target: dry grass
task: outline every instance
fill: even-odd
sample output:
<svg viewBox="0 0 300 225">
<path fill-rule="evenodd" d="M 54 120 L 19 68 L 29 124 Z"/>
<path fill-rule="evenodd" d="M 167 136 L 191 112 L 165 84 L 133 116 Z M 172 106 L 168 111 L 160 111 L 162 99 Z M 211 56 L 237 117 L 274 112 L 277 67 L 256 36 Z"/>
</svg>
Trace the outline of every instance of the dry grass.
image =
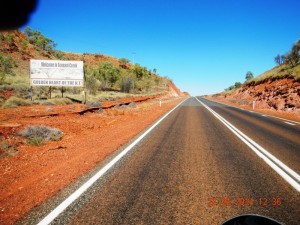
<svg viewBox="0 0 300 225">
<path fill-rule="evenodd" d="M 72 101 L 72 100 L 65 98 L 53 98 L 55 99 L 42 100 L 36 101 L 41 105 L 65 105 L 74 103 Z"/>
<path fill-rule="evenodd" d="M 237 90 L 237 88 L 233 88 L 235 89 L 224 91 L 223 90 L 222 94 L 230 94 Z"/>
<path fill-rule="evenodd" d="M 29 101 L 24 99 L 13 96 L 12 97 L 5 101 L 3 105 L 2 104 L 2 108 L 13 108 L 19 106 L 27 106 L 31 104 Z"/>
<path fill-rule="evenodd" d="M 267 71 L 260 75 L 252 79 L 245 83 L 252 83 L 256 84 L 264 82 L 266 80 L 271 79 L 277 79 L 284 78 L 286 77 L 295 79 L 296 81 L 300 81 L 300 64 L 294 67 L 288 64 L 284 64 L 277 66 L 272 69 Z"/>
</svg>

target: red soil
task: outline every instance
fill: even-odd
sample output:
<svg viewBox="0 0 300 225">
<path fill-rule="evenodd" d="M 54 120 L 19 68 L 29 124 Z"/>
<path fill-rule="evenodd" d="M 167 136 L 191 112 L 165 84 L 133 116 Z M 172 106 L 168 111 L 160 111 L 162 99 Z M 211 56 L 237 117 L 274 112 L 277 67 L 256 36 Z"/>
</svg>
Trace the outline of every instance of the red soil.
<svg viewBox="0 0 300 225">
<path fill-rule="evenodd" d="M 0 97 L 5 98 L 3 99 L 8 99 L 9 98 L 15 94 L 15 91 L 3 91 L 1 92 L 0 93 Z"/>
<path fill-rule="evenodd" d="M 259 84 L 251 86 L 244 86 L 229 94 L 218 94 L 207 97 L 210 99 L 232 105 L 244 108 L 253 110 L 252 107 L 253 101 L 255 101 L 255 111 L 297 121 L 300 121 L 300 82 L 292 79 L 284 78 L 282 79 L 273 80 L 271 79 Z"/>
<path fill-rule="evenodd" d="M 21 218 L 34 207 L 40 204 L 76 179 L 81 175 L 93 168 L 120 147 L 126 143 L 182 100 L 182 98 L 172 98 L 163 102 L 162 107 L 159 107 L 158 99 L 153 99 L 143 103 L 138 103 L 137 107 L 133 108 L 110 108 L 103 111 L 88 112 L 82 115 L 75 113 L 81 111 L 82 106 L 78 104 L 63 106 L 32 106 L 1 110 L 0 119 L 0 141 L 10 143 L 18 147 L 19 153 L 14 156 L 0 158 L 0 218 L 1 224 L 12 224 Z M 65 133 L 61 141 L 51 141 L 41 146 L 33 146 L 27 145 L 24 139 L 13 134 L 24 129 L 28 124 L 33 125 L 44 125 L 61 129 Z M 116 102 L 105 103 L 105 106 L 116 104 Z"/>
</svg>

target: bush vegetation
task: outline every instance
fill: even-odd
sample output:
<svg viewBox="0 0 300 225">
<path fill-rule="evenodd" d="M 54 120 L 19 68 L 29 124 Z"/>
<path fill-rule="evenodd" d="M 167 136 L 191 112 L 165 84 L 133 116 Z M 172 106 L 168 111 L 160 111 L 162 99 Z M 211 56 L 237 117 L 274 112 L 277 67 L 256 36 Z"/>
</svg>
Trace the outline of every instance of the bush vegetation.
<svg viewBox="0 0 300 225">
<path fill-rule="evenodd" d="M 6 74 L 14 75 L 14 72 L 13 74 L 12 68 L 16 66 L 15 62 L 11 56 L 6 56 L 2 54 L 0 54 L 0 71 L 4 72 Z"/>
<path fill-rule="evenodd" d="M 275 63 L 279 65 L 284 64 L 282 63 L 287 63 L 293 66 L 295 66 L 299 64 L 300 62 L 300 40 L 299 38 L 293 46 L 292 46 L 291 50 L 283 55 L 278 54 L 274 59 Z"/>
<path fill-rule="evenodd" d="M 247 82 L 247 84 L 258 84 L 264 82 L 265 80 L 272 79 L 278 79 L 286 77 L 287 78 L 291 78 L 297 81 L 300 81 L 300 64 L 295 65 L 297 66 L 292 66 L 289 64 L 284 63 L 272 69 L 267 71 L 256 77 L 255 77 Z"/>
<path fill-rule="evenodd" d="M 275 63 L 279 65 L 274 68 L 265 72 L 259 76 L 254 78 L 246 82 L 249 84 L 255 84 L 260 83 L 266 80 L 267 79 L 277 79 L 285 77 L 291 78 L 297 81 L 300 81 L 300 39 L 298 39 L 288 52 L 282 55 L 281 54 L 277 54 L 274 58 Z"/>
<path fill-rule="evenodd" d="M 27 138 L 27 143 L 31 145 L 36 145 L 36 146 L 44 144 L 45 142 L 50 140 L 55 141 L 56 141 L 60 140 L 63 135 L 63 132 L 60 130 L 56 128 L 53 128 L 41 125 L 29 125 L 31 126 L 27 126 L 23 131 L 19 132 L 19 136 L 20 135 L 26 138 Z"/>
<path fill-rule="evenodd" d="M 85 63 L 84 70 L 84 88 L 64 88 L 64 96 L 61 92 L 61 87 L 46 87 L 33 87 L 33 99 L 35 103 L 48 104 L 69 104 L 71 100 L 65 100 L 58 101 L 56 97 L 65 96 L 74 96 L 81 101 L 81 92 L 84 91 L 89 94 L 88 98 L 97 98 L 105 92 L 115 92 L 114 96 L 100 97 L 100 99 L 110 99 L 120 97 L 124 94 L 130 94 L 134 95 L 145 94 L 161 93 L 167 90 L 167 83 L 171 81 L 166 77 L 161 77 L 157 75 L 157 69 L 150 70 L 139 64 L 132 65 L 129 60 L 125 58 L 121 58 L 116 61 L 103 61 L 103 58 L 96 54 L 94 59 L 99 60 L 99 64 L 93 64 Z M 24 66 L 24 62 L 20 60 L 14 60 L 9 54 L 14 51 L 18 51 L 24 56 L 23 60 L 27 60 L 31 57 L 38 53 L 44 57 L 51 59 L 66 60 L 79 60 L 73 56 L 55 49 L 57 45 L 52 39 L 45 36 L 39 31 L 26 27 L 24 32 L 26 36 L 17 34 L 16 31 L 5 32 L 0 34 L 0 67 L 0 91 L 13 91 L 15 98 L 9 99 L 4 103 L 4 99 L 2 99 L 0 105 L 7 107 L 14 107 L 20 105 L 27 105 L 30 103 L 26 99 L 30 99 L 30 95 L 29 76 L 24 75 L 28 70 L 28 61 L 26 61 L 26 66 Z M 79 58 L 84 62 L 87 54 L 82 54 Z M 31 52 L 34 48 L 37 52 Z M 5 46 L 3 49 L 1 46 Z"/>
<path fill-rule="evenodd" d="M 246 82 L 245 80 L 244 84 L 253 85 L 263 82 L 268 79 L 278 79 L 286 77 L 287 78 L 291 78 L 297 81 L 300 81 L 300 40 L 299 38 L 293 46 L 292 46 L 291 50 L 286 53 L 282 55 L 281 54 L 277 54 L 274 58 L 274 60 L 277 65 L 276 67 L 272 69 L 267 71 L 256 77 L 254 77 L 253 73 L 250 71 L 247 72 L 245 76 Z M 230 86 L 226 88 L 224 93 L 228 93 L 233 91 L 243 85 L 239 82 L 234 83 L 236 84 Z"/>
<path fill-rule="evenodd" d="M 0 84 L 1 86 L 4 82 L 6 78 L 6 74 L 2 71 L 0 71 Z"/>
<path fill-rule="evenodd" d="M 0 139 L 0 158 L 12 156 L 16 155 L 18 153 L 18 149 L 16 145 L 14 144 L 12 144 L 4 140 L 1 140 L 1 137 Z"/>
<path fill-rule="evenodd" d="M 120 91 L 126 93 L 146 93 L 152 92 L 159 89 L 164 91 L 166 88 L 166 84 L 171 80 L 157 76 L 145 67 L 138 64 L 132 65 L 130 68 L 129 64 L 129 60 L 122 58 L 119 61 L 120 64 L 117 66 L 110 62 L 105 61 L 100 63 L 95 67 L 87 66 L 85 69 L 85 86 L 89 93 L 95 95 L 99 92 L 104 91 L 111 90 Z"/>
<path fill-rule="evenodd" d="M 37 101 L 39 104 L 44 105 L 66 105 L 74 103 L 72 102 L 73 101 L 67 98 L 51 98 L 53 99 L 41 100 Z"/>
<path fill-rule="evenodd" d="M 15 97 L 17 96 L 13 96 L 11 97 L 7 100 L 6 100 L 2 106 L 2 108 L 13 108 L 19 106 L 26 106 L 30 105 L 30 102 L 27 100 L 21 98 Z"/>
<path fill-rule="evenodd" d="M 44 36 L 40 31 L 34 30 L 29 27 L 26 27 L 24 31 L 24 32 L 27 36 L 29 41 L 32 45 L 36 46 L 37 50 L 40 50 L 49 52 L 53 51 L 57 44 L 51 39 L 47 37 Z"/>
</svg>

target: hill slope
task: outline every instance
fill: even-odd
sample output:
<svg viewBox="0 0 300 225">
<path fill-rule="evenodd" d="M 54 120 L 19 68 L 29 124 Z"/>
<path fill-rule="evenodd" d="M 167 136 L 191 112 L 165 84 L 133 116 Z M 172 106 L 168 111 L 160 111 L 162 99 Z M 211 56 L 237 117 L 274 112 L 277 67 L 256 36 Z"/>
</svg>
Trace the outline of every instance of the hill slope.
<svg viewBox="0 0 300 225">
<path fill-rule="evenodd" d="M 18 30 L 9 32 L 0 32 L 0 105 L 4 104 L 6 100 L 13 96 L 16 96 L 23 99 L 29 99 L 29 63 L 30 59 L 65 60 L 73 60 L 84 61 L 85 69 L 85 89 L 65 88 L 62 94 L 59 87 L 53 87 L 49 93 L 49 87 L 35 87 L 34 96 L 36 103 L 41 103 L 43 100 L 64 95 L 69 95 L 73 99 L 81 100 L 80 92 L 83 90 L 90 94 L 90 101 L 112 100 L 113 98 L 125 96 L 166 94 L 171 96 L 184 95 L 180 91 L 168 78 L 162 77 L 156 74 L 156 69 L 151 70 L 138 64 L 132 65 L 129 60 L 116 58 L 100 54 L 78 54 L 59 51 L 54 49 L 55 43 L 50 39 L 44 36 L 40 32 L 31 30 L 27 35 Z M 59 103 L 66 103 L 67 101 Z"/>
<path fill-rule="evenodd" d="M 279 116 L 283 115 L 288 118 L 296 120 L 300 120 L 300 64 L 293 66 L 286 64 L 279 65 L 244 84 L 242 87 L 231 91 L 213 95 L 208 97 L 215 100 L 247 108 L 253 109 L 253 102 L 255 102 L 255 110 L 260 110 L 266 113 L 275 114 Z"/>
</svg>

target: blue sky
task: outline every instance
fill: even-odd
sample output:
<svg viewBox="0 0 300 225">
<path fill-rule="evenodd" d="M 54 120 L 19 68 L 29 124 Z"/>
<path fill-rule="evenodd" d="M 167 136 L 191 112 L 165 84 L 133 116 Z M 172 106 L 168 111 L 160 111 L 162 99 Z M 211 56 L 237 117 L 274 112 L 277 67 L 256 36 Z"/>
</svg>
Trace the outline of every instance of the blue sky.
<svg viewBox="0 0 300 225">
<path fill-rule="evenodd" d="M 182 91 L 187 91 L 194 95 L 210 94 L 220 92 L 237 81 L 244 82 L 246 71 L 252 71 L 256 76 L 275 66 L 274 57 L 278 54 L 285 54 L 300 37 L 300 0 L 173 0 L 84 0 L 40 0 L 36 11 L 32 14 L 31 19 L 27 25 L 33 29 L 38 30 L 58 43 L 57 49 L 70 52 L 81 53 L 96 53 L 109 55 L 119 58 L 123 57 L 140 64 L 150 69 L 156 68 L 160 75 L 170 77 Z"/>
</svg>

